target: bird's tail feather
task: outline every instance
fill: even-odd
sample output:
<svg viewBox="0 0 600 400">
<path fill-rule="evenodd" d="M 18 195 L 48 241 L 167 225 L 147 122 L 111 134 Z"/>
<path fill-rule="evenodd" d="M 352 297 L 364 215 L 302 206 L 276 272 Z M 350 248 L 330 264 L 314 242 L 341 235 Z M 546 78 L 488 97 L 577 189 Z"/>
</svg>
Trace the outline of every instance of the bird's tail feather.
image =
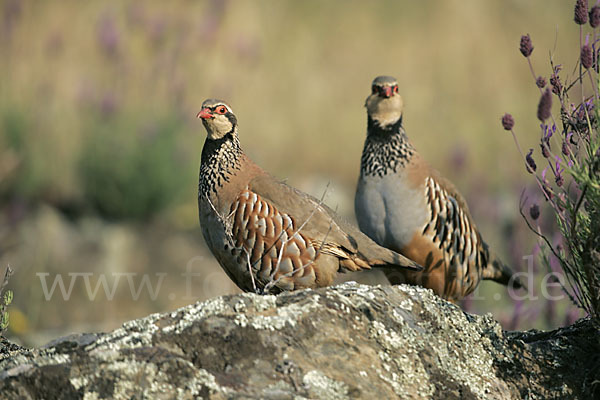
<svg viewBox="0 0 600 400">
<path fill-rule="evenodd" d="M 522 288 L 527 289 L 525 283 L 517 276 L 515 276 L 515 272 L 509 267 L 494 253 L 488 250 L 489 256 L 487 267 L 482 269 L 482 279 L 492 280 L 506 286 L 512 285 L 518 289 Z"/>
<path fill-rule="evenodd" d="M 369 264 L 374 267 L 381 267 L 392 268 L 399 267 L 410 270 L 415 271 L 419 271 L 424 270 L 422 266 L 410 259 L 400 254 L 386 248 L 380 247 L 378 253 L 372 257 L 368 259 Z"/>
</svg>

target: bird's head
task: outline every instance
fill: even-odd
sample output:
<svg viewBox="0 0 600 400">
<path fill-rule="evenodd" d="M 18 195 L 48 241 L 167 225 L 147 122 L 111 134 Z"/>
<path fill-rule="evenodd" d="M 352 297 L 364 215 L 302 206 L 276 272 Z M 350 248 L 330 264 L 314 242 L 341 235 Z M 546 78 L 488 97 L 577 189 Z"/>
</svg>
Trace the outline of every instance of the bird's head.
<svg viewBox="0 0 600 400">
<path fill-rule="evenodd" d="M 210 140 L 217 140 L 222 138 L 229 134 L 235 134 L 237 127 L 237 119 L 229 105 L 225 101 L 214 99 L 206 99 L 201 106 L 201 111 L 197 114 L 197 118 L 200 118 L 207 132 L 207 135 Z"/>
<path fill-rule="evenodd" d="M 397 122 L 401 118 L 403 109 L 403 101 L 398 92 L 398 84 L 395 78 L 388 76 L 378 76 L 372 83 L 372 92 L 367 98 L 365 104 L 369 116 L 380 126 L 384 128 Z"/>
</svg>

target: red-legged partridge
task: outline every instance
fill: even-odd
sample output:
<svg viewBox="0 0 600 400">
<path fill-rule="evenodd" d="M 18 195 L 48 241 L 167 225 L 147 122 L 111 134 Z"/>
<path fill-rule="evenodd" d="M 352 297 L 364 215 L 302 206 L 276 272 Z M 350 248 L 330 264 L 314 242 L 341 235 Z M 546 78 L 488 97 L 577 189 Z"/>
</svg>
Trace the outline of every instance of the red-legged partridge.
<svg viewBox="0 0 600 400">
<path fill-rule="evenodd" d="M 481 237 L 470 215 L 466 202 L 451 182 L 445 179 L 422 158 L 409 141 L 402 124 L 403 114 L 403 101 L 399 94 L 397 81 L 393 77 L 381 76 L 372 81 L 372 92 L 366 100 L 368 119 L 367 135 L 361 160 L 361 168 L 355 199 L 355 211 L 360 229 L 378 244 L 400 253 L 422 265 L 425 269 L 419 272 L 401 271 L 384 271 L 392 284 L 403 282 L 418 284 L 431 289 L 440 296 L 455 302 L 473 292 L 482 279 L 489 279 L 508 286 L 513 273 L 488 247 Z M 515 287 L 522 287 L 521 283 L 514 278 Z"/>
<path fill-rule="evenodd" d="M 328 286 L 332 283 L 338 272 L 355 271 L 377 267 L 395 269 L 420 270 L 420 266 L 403 256 L 377 245 L 357 228 L 345 222 L 320 201 L 277 180 L 251 161 L 241 149 L 238 134 L 238 122 L 230 106 L 221 100 L 209 99 L 204 102 L 198 115 L 208 133 L 201 156 L 198 200 L 200 222 L 205 240 L 216 258 L 229 276 L 243 291 L 274 292 Z"/>
</svg>

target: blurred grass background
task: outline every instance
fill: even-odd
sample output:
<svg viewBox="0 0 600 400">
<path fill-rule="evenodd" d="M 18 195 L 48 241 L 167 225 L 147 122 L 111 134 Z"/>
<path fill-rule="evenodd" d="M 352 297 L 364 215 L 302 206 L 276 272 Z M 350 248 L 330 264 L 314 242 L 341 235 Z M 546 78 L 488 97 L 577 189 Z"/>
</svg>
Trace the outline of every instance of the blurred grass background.
<svg viewBox="0 0 600 400">
<path fill-rule="evenodd" d="M 518 270 L 527 268 L 522 257 L 533 252 L 534 239 L 517 213 L 520 191 L 531 182 L 509 135 L 500 127 L 500 115 L 509 110 L 515 117 L 524 147 L 537 147 L 536 108 L 539 94 L 518 48 L 520 34 L 530 33 L 535 47 L 532 59 L 539 74 L 550 74 L 549 51 L 555 48 L 556 61 L 572 63 L 578 55 L 578 29 L 572 22 L 572 1 L 544 0 L 485 2 L 475 0 L 419 1 L 222 1 L 50 1 L 2 0 L 0 24 L 0 271 L 9 263 L 16 271 L 9 286 L 15 291 L 9 335 L 27 344 L 40 344 L 54 336 L 72 331 L 113 329 L 125 320 L 186 305 L 192 301 L 237 291 L 205 248 L 197 222 L 196 197 L 199 157 L 205 133 L 195 116 L 205 97 L 226 98 L 238 115 L 242 145 L 253 159 L 275 175 L 319 197 L 331 181 L 327 203 L 353 219 L 353 195 L 366 128 L 364 102 L 374 76 L 385 74 L 397 76 L 405 103 L 405 128 L 418 150 L 461 189 L 485 238 Z M 484 300 L 469 300 L 464 306 L 474 312 L 492 312 L 508 329 L 547 328 L 564 324 L 580 314 L 566 301 L 511 301 L 502 287 L 486 282 L 478 293 Z M 75 272 L 108 273 L 168 273 L 156 300 L 144 292 L 136 301 L 122 284 L 111 302 L 101 293 L 92 301 L 79 280 L 69 301 L 56 294 L 47 302 L 41 291 L 39 273 L 49 273 L 48 283 L 57 275 Z M 182 275 L 189 263 L 198 274 L 190 294 Z"/>
</svg>

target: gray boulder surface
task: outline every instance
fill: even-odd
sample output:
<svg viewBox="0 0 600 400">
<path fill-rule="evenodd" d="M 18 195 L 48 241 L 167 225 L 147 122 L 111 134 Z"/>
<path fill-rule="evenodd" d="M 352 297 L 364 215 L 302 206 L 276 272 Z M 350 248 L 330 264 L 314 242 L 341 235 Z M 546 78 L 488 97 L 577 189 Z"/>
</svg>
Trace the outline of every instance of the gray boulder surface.
<svg viewBox="0 0 600 400">
<path fill-rule="evenodd" d="M 600 394 L 599 381 L 600 336 L 590 320 L 581 320 L 572 326 L 549 332 L 504 332 L 492 317 L 471 315 L 434 295 L 430 290 L 409 286 L 369 286 L 347 283 L 334 287 L 273 295 L 244 294 L 218 297 L 163 314 L 153 314 L 141 319 L 129 321 L 111 333 L 77 334 L 55 340 L 40 349 L 22 348 L 4 339 L 0 340 L 0 399 L 53 399 L 57 398 L 110 399 L 193 399 L 355 399 L 429 398 L 458 399 L 591 399 Z"/>
</svg>

